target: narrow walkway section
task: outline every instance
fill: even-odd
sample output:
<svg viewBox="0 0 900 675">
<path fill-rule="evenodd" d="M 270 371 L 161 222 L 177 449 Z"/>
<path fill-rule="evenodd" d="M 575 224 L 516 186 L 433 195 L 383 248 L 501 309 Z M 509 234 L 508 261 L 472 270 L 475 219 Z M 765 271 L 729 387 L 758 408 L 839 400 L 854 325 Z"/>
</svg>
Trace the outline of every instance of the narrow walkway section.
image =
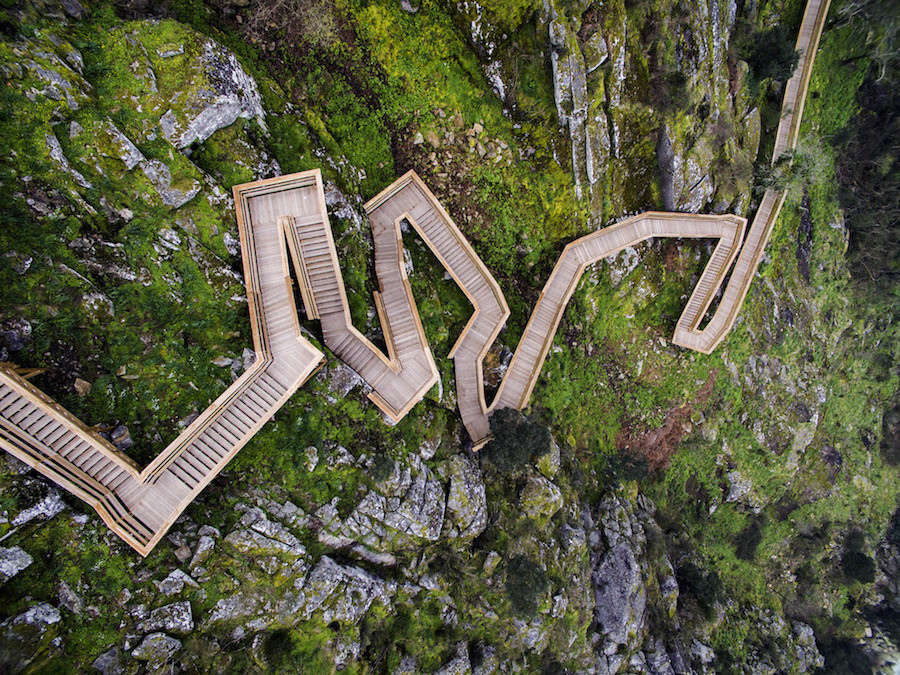
<svg viewBox="0 0 900 675">
<path fill-rule="evenodd" d="M 353 326 L 334 241 L 325 210 L 324 200 L 316 212 L 301 217 L 287 218 L 283 222 L 300 283 L 308 317 L 320 319 L 325 345 L 360 375 L 374 389 L 368 396 L 392 421 L 399 421 L 438 380 L 439 374 L 423 330 L 405 271 L 399 225 L 381 213 L 370 215 L 375 249 L 375 269 L 380 289 L 375 294 L 375 304 L 379 314 L 388 351 L 386 356 Z"/>
<path fill-rule="evenodd" d="M 733 262 L 741 243 L 746 220 L 732 215 L 703 215 L 648 212 L 631 218 L 581 238 L 567 245 L 542 292 L 495 398 L 491 411 L 503 408 L 524 408 L 528 402 L 568 302 L 586 268 L 590 265 L 645 240 L 656 237 L 720 239 L 698 283 L 697 289 L 713 287 L 715 279 L 719 279 Z M 693 315 L 705 309 L 704 302 L 688 303 L 682 319 L 693 322 Z"/>
<path fill-rule="evenodd" d="M 479 440 L 487 437 L 490 432 L 486 414 L 482 366 L 484 357 L 509 316 L 509 309 L 499 285 L 444 208 L 415 172 L 410 171 L 365 205 L 373 225 L 373 232 L 380 228 L 388 228 L 390 222 L 398 229 L 404 219 L 411 225 L 460 287 L 474 308 L 473 313 L 448 355 L 454 362 L 458 404 L 464 425 L 472 438 Z M 376 236 L 376 252 L 379 243 Z"/>
<path fill-rule="evenodd" d="M 749 229 L 744 246 L 731 273 L 731 278 L 722 295 L 721 300 L 703 331 L 698 328 L 709 304 L 707 300 L 703 313 L 690 317 L 683 315 L 676 328 L 673 343 L 704 353 L 710 353 L 717 347 L 732 328 L 757 270 L 785 198 L 784 191 L 768 190 L 763 197 Z M 777 131 L 772 160 L 773 165 L 785 153 L 795 148 L 798 140 L 802 114 L 818 45 L 828 12 L 830 0 L 808 0 L 796 45 L 800 57 L 797 68 L 785 87 L 781 118 Z M 710 292 L 704 291 L 711 300 L 724 282 L 724 275 Z M 698 295 L 699 286 L 690 300 L 694 302 Z"/>
</svg>

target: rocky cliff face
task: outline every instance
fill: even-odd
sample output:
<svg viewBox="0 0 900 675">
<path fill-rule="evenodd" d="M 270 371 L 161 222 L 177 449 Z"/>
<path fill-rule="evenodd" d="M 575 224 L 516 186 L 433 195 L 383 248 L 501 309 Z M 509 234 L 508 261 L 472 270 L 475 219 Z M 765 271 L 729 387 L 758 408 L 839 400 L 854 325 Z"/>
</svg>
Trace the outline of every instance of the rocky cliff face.
<svg viewBox="0 0 900 675">
<path fill-rule="evenodd" d="M 455 407 L 452 364 L 444 358 L 471 308 L 410 233 L 404 235 L 410 278 L 443 382 L 397 426 L 385 426 L 356 374 L 333 360 L 295 396 L 186 512 L 150 558 L 138 560 L 84 505 L 6 456 L 0 457 L 0 661 L 10 672 L 54 668 L 102 672 L 367 670 L 392 673 L 591 672 L 601 673 L 812 672 L 826 663 L 888 662 L 896 636 L 896 526 L 882 537 L 896 508 L 896 468 L 880 441 L 882 406 L 897 389 L 889 321 L 855 307 L 844 264 L 847 233 L 826 176 L 798 184 L 733 336 L 711 358 L 685 353 L 665 341 L 709 249 L 672 242 L 647 244 L 594 267 L 575 292 L 537 388 L 531 414 L 555 436 L 549 451 L 508 474 L 466 449 Z M 7 204 L 0 230 L 0 359 L 49 368 L 38 384 L 130 453 L 147 461 L 251 363 L 231 185 L 319 166 L 355 323 L 375 340 L 379 337 L 362 203 L 410 166 L 422 173 L 499 278 L 514 313 L 488 360 L 495 384 L 559 249 L 575 235 L 647 207 L 747 214 L 753 161 L 763 162 L 776 82 L 753 91 L 737 43 L 743 21 L 763 27 L 794 19 L 768 3 L 739 8 L 732 2 L 491 2 L 382 4 L 198 2 L 155 7 L 67 2 L 3 10 L 0 131 L 10 151 L 0 162 L 0 193 Z M 807 110 L 813 130 L 829 123 L 844 101 L 819 82 Z M 835 78 L 847 34 L 838 32 L 819 59 Z M 313 341 L 317 324 L 300 320 Z"/>
<path fill-rule="evenodd" d="M 587 196 L 595 225 L 661 204 L 666 210 L 742 213 L 749 205 L 750 172 L 738 176 L 724 167 L 753 164 L 760 142 L 760 113 L 746 91 L 747 68 L 734 57 L 737 3 L 713 0 L 689 7 L 675 2 L 652 8 L 638 3 L 639 11 L 629 13 L 627 3 L 547 3 L 534 19 L 537 36 L 550 60 L 557 121 L 571 143 L 568 151 L 577 194 Z M 464 3 L 457 8 L 468 18 L 472 42 L 486 58 L 485 71 L 497 94 L 515 109 L 516 99 L 508 94 L 519 70 L 514 50 L 502 49 L 512 41 L 502 26 L 488 26 L 478 3 Z"/>
</svg>

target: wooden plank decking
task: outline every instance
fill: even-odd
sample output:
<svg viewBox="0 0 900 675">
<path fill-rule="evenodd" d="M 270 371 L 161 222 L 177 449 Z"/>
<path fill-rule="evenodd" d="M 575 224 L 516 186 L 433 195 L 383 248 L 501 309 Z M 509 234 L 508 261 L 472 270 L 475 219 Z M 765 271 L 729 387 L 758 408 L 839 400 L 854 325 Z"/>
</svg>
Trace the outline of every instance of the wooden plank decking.
<svg viewBox="0 0 900 675">
<path fill-rule="evenodd" d="M 712 292 L 734 259 L 740 246 L 746 220 L 736 216 L 680 214 L 649 212 L 629 219 L 576 240 L 565 248 L 535 307 L 490 410 L 512 407 L 519 409 L 526 407 L 566 306 L 587 266 L 647 239 L 657 237 L 700 238 L 719 238 L 718 243 L 682 316 L 684 323 L 694 324 L 712 299 Z"/>
<path fill-rule="evenodd" d="M 237 187 L 235 191 L 256 362 L 146 468 L 139 472 L 133 462 L 10 369 L 0 369 L 0 445 L 94 507 L 110 528 L 145 556 L 167 531 L 175 519 L 289 397 L 314 372 L 324 356 L 300 335 L 288 271 L 284 234 L 278 215 L 303 216 L 311 212 L 325 212 L 318 199 L 322 192 L 318 171 Z"/>
<path fill-rule="evenodd" d="M 693 323 L 687 321 L 684 315 L 678 325 L 672 342 L 705 353 L 711 353 L 721 342 L 733 326 L 756 272 L 785 198 L 784 191 L 767 190 L 764 195 L 750 226 L 746 239 L 719 304 L 703 331 L 696 329 L 706 311 L 696 316 Z M 805 9 L 796 45 L 801 57 L 793 75 L 786 84 L 781 117 L 777 130 L 772 162 L 778 161 L 784 153 L 796 147 L 807 92 L 818 45 L 828 12 L 830 0 L 809 0 Z M 710 293 L 714 296 L 724 281 L 724 274 Z"/>
<path fill-rule="evenodd" d="M 487 437 L 489 432 L 484 395 L 482 365 L 484 357 L 509 315 L 509 310 L 500 287 L 451 218 L 435 197 L 414 172 L 410 171 L 365 205 L 375 228 L 377 223 L 393 222 L 398 229 L 400 221 L 407 220 L 460 287 L 473 306 L 474 311 L 448 356 L 454 359 L 458 406 L 465 426 L 471 437 L 477 441 Z"/>
<path fill-rule="evenodd" d="M 326 210 L 320 172 L 316 170 L 238 186 L 234 190 L 256 362 L 142 472 L 134 463 L 27 381 L 9 364 L 0 364 L 0 446 L 92 505 L 109 527 L 144 556 L 152 549 L 184 509 L 323 361 L 323 354 L 300 335 L 288 264 L 291 257 L 308 317 L 321 320 L 325 344 L 373 387 L 370 397 L 393 421 L 402 418 L 440 377 L 420 322 L 403 263 L 400 223 L 407 219 L 466 294 L 475 310 L 449 355 L 454 360 L 461 417 L 477 448 L 489 439 L 489 414 L 502 407 L 526 407 L 567 303 L 587 265 L 651 237 L 712 238 L 720 240 L 677 324 L 673 342 L 701 352 L 711 352 L 731 329 L 760 261 L 785 195 L 771 190 L 764 195 L 719 305 L 704 330 L 698 328 L 739 251 L 746 221 L 736 216 L 645 213 L 568 244 L 543 290 L 492 406 L 485 405 L 481 362 L 510 313 L 499 286 L 437 199 L 411 171 L 366 204 L 375 244 L 375 268 L 379 284 L 375 299 L 389 352 L 385 356 L 353 326 Z M 809 0 L 797 44 L 802 58 L 786 89 L 773 160 L 795 146 L 814 57 L 830 1 Z"/>
</svg>

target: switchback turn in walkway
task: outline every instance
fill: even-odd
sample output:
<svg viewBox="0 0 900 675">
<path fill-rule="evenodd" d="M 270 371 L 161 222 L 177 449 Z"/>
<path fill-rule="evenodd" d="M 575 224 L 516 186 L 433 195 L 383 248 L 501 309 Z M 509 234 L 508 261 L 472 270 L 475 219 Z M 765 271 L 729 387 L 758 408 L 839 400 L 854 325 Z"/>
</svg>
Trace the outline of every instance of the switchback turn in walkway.
<svg viewBox="0 0 900 675">
<path fill-rule="evenodd" d="M 308 318 L 321 320 L 324 343 L 372 386 L 370 397 L 391 420 L 400 420 L 439 379 L 403 266 L 401 221 L 408 220 L 470 300 L 475 310 L 448 356 L 454 359 L 461 418 L 477 448 L 489 439 L 489 414 L 501 407 L 525 408 L 571 294 L 586 266 L 651 237 L 712 238 L 719 241 L 676 327 L 674 343 L 709 354 L 729 332 L 747 292 L 784 199 L 783 192 L 766 192 L 733 269 L 747 221 L 736 216 L 643 213 L 568 244 L 542 292 L 492 406 L 485 405 L 481 362 L 510 313 L 499 286 L 437 199 L 411 171 L 366 204 L 375 244 L 375 268 L 380 288 L 374 297 L 389 354 L 385 355 L 352 326 L 346 294 L 326 211 L 320 173 L 316 170 L 238 186 L 234 190 L 256 362 L 144 470 L 5 364 L 0 364 L 0 446 L 93 506 L 107 525 L 143 556 L 155 546 L 181 512 L 318 367 L 324 355 L 300 335 L 289 267 L 290 256 Z M 828 0 L 811 0 L 806 8 L 797 45 L 802 57 L 787 87 L 772 161 L 795 146 L 814 56 L 828 8 Z M 731 277 L 705 329 L 698 327 L 730 270 Z"/>
<path fill-rule="evenodd" d="M 284 234 L 277 218 L 285 213 L 299 217 L 325 212 L 319 172 L 309 172 L 236 188 L 235 193 L 253 341 L 257 358 L 254 364 L 143 471 L 108 442 L 9 368 L 0 368 L 0 446 L 93 506 L 110 528 L 144 556 L 150 552 L 180 513 L 318 367 L 324 355 L 300 335 L 291 288 Z"/>
</svg>

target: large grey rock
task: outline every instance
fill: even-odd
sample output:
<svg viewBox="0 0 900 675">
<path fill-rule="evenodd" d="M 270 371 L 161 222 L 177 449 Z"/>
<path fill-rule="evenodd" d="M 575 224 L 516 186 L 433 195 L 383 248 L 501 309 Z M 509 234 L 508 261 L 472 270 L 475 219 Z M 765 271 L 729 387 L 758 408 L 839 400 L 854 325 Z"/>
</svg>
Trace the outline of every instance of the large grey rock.
<svg viewBox="0 0 900 675">
<path fill-rule="evenodd" d="M 379 578 L 357 567 L 343 566 L 325 555 L 312 571 L 303 587 L 306 601 L 303 611 L 307 618 L 318 612 L 326 623 L 337 621 L 341 623 L 357 623 L 377 599 L 386 605 L 395 592 L 395 588 Z"/>
<path fill-rule="evenodd" d="M 176 595 L 182 591 L 185 585 L 195 588 L 199 588 L 199 584 L 189 575 L 179 569 L 175 569 L 166 578 L 161 581 L 153 581 L 159 592 L 166 596 Z"/>
<path fill-rule="evenodd" d="M 304 451 L 303 458 L 303 463 L 309 473 L 312 473 L 318 465 L 319 461 L 319 456 L 317 446 L 307 446 Z"/>
<path fill-rule="evenodd" d="M 45 139 L 50 157 L 58 166 L 64 172 L 68 174 L 75 180 L 76 184 L 84 188 L 90 189 L 94 186 L 86 179 L 82 173 L 71 167 L 59 141 L 54 134 L 46 134 Z"/>
<path fill-rule="evenodd" d="M 441 667 L 434 675 L 471 675 L 472 669 L 468 650 L 468 646 L 466 642 L 461 642 L 456 645 L 455 655 L 453 659 Z"/>
<path fill-rule="evenodd" d="M 228 596 L 217 601 L 206 620 L 207 625 L 214 625 L 229 624 L 239 621 L 252 626 L 254 630 L 264 628 L 270 623 L 264 620 L 267 615 L 265 608 L 265 599 L 259 595 L 254 588 L 240 589 Z"/>
<path fill-rule="evenodd" d="M 159 159 L 145 160 L 141 165 L 143 171 L 158 193 L 164 204 L 175 208 L 179 208 L 192 199 L 200 192 L 201 186 L 195 179 L 187 189 L 181 189 L 172 185 L 172 178 L 170 168 Z"/>
<path fill-rule="evenodd" d="M 396 592 L 396 583 L 386 581 L 358 567 L 342 565 L 326 556 L 307 574 L 309 566 L 304 563 L 281 571 L 294 580 L 284 585 L 279 593 L 260 592 L 265 585 L 262 578 L 255 582 L 242 584 L 229 596 L 218 601 L 204 622 L 204 626 L 232 627 L 237 635 L 288 625 L 316 616 L 328 623 L 335 621 L 345 624 L 358 623 L 375 601 L 387 606 Z"/>
<path fill-rule="evenodd" d="M 92 664 L 93 668 L 101 673 L 101 675 L 121 675 L 126 672 L 124 660 L 121 651 L 118 647 L 113 647 L 96 658 Z"/>
<path fill-rule="evenodd" d="M 356 662 L 360 659 L 361 645 L 358 640 L 335 639 L 329 642 L 329 646 L 335 666 L 340 670 L 342 670 L 352 663 Z"/>
<path fill-rule="evenodd" d="M 10 548 L 0 547 L 0 583 L 4 583 L 32 564 L 33 558 L 20 547 L 15 546 Z"/>
<path fill-rule="evenodd" d="M 693 638 L 691 645 L 691 656 L 704 665 L 708 665 L 714 661 L 716 656 L 714 650 L 705 644 Z"/>
<path fill-rule="evenodd" d="M 279 523 L 269 520 L 265 512 L 257 507 L 249 508 L 240 521 L 243 527 L 228 534 L 223 541 L 243 553 L 254 555 L 271 555 L 282 554 L 294 558 L 298 558 L 306 555 L 306 549 L 295 536 Z"/>
<path fill-rule="evenodd" d="M 61 606 L 67 609 L 77 615 L 81 615 L 84 608 L 84 600 L 71 588 L 67 582 L 61 580 L 59 587 L 58 596 Z"/>
<path fill-rule="evenodd" d="M 3 322 L 0 326 L 0 352 L 7 353 L 6 360 L 8 360 L 8 353 L 19 351 L 25 348 L 31 340 L 32 330 L 31 324 L 24 318 L 18 317 Z"/>
<path fill-rule="evenodd" d="M 462 455 L 455 455 L 446 462 L 446 473 L 449 477 L 450 483 L 446 509 L 448 528 L 446 533 L 448 537 L 474 538 L 483 532 L 487 524 L 487 508 L 484 483 L 480 469 L 473 461 Z"/>
<path fill-rule="evenodd" d="M 581 187 L 586 174 L 588 151 L 587 146 L 589 142 L 586 127 L 587 114 L 589 102 L 587 87 L 587 73 L 584 57 L 578 44 L 576 32 L 568 26 L 565 14 L 557 14 L 555 6 L 551 6 L 551 15 L 549 25 L 549 33 L 551 45 L 551 65 L 554 88 L 554 96 L 560 125 L 567 127 L 571 142 L 572 154 L 572 165 L 577 195 L 581 196 Z"/>
<path fill-rule="evenodd" d="M 327 379 L 329 391 L 343 398 L 347 396 L 354 388 L 364 385 L 363 379 L 347 365 L 342 363 L 339 363 L 327 370 Z"/>
<path fill-rule="evenodd" d="M 77 54 L 77 58 L 72 59 L 72 63 L 68 63 L 56 53 L 44 49 L 45 45 L 38 42 L 21 44 L 19 51 L 23 53 L 20 63 L 24 71 L 31 75 L 42 84 L 42 88 L 31 87 L 28 97 L 34 101 L 38 97 L 58 103 L 53 116 L 60 115 L 65 104 L 71 111 L 76 111 L 89 102 L 93 90 L 91 86 L 73 66 L 82 59 L 80 53 L 69 45 L 71 54 Z"/>
<path fill-rule="evenodd" d="M 177 635 L 187 635 L 193 631 L 194 625 L 190 601 L 181 601 L 154 609 L 149 616 L 139 627 L 142 632 L 159 631 Z"/>
<path fill-rule="evenodd" d="M 597 31 L 580 45 L 584 56 L 586 69 L 587 73 L 591 73 L 606 62 L 609 56 L 609 51 L 604 37 L 601 31 Z"/>
<path fill-rule="evenodd" d="M 179 640 L 170 637 L 161 632 L 148 634 L 139 645 L 132 650 L 131 655 L 134 659 L 147 662 L 151 668 L 159 668 L 172 658 L 177 651 L 181 648 L 182 644 Z"/>
<path fill-rule="evenodd" d="M 100 126 L 101 131 L 118 159 L 124 163 L 127 170 L 130 170 L 147 160 L 144 156 L 129 138 L 121 131 L 116 126 L 109 118 L 106 118 Z"/>
<path fill-rule="evenodd" d="M 794 639 L 794 654 L 787 654 L 788 658 L 796 663 L 798 671 L 802 673 L 811 672 L 823 667 L 825 663 L 825 659 L 818 650 L 813 629 L 808 625 L 801 622 L 794 622 L 792 632 Z"/>
<path fill-rule="evenodd" d="M 527 650 L 540 653 L 544 651 L 547 647 L 549 642 L 550 632 L 548 631 L 544 621 L 541 617 L 537 617 L 527 622 L 521 619 L 517 618 L 513 620 L 513 624 L 516 630 L 517 635 L 517 639 Z"/>
<path fill-rule="evenodd" d="M 649 672 L 655 675 L 676 675 L 676 671 L 673 666 L 671 659 L 665 648 L 665 646 L 661 640 L 657 639 L 651 641 L 650 647 L 644 651 L 642 655 L 644 664 Z"/>
<path fill-rule="evenodd" d="M 24 612 L 3 622 L 0 626 L 0 672 L 19 672 L 40 657 L 46 655 L 49 650 L 55 651 L 57 647 L 53 642 L 58 632 L 61 616 L 57 609 L 46 603 L 37 603 Z"/>
<path fill-rule="evenodd" d="M 525 487 L 520 497 L 520 506 L 523 512 L 529 517 L 544 521 L 552 517 L 563 506 L 563 497 L 560 488 L 540 474 L 530 473 Z"/>
<path fill-rule="evenodd" d="M 225 538 L 225 542 L 229 544 L 242 553 L 253 555 L 269 555 L 282 553 L 296 555 L 303 555 L 301 550 L 294 551 L 294 547 L 251 530 L 241 529 L 230 533 Z"/>
<path fill-rule="evenodd" d="M 203 46 L 202 67 L 209 86 L 190 91 L 188 100 L 180 103 L 177 109 L 171 109 L 165 112 L 160 120 L 163 135 L 180 150 L 186 148 L 195 142 L 203 142 L 216 131 L 229 126 L 239 118 L 250 119 L 255 118 L 262 124 L 265 115 L 256 83 L 243 69 L 234 54 L 217 43 L 207 40 Z"/>
<path fill-rule="evenodd" d="M 395 463 L 391 476 L 365 495 L 347 519 L 342 521 L 333 505 L 325 505 L 315 515 L 324 524 L 319 538 L 332 546 L 348 546 L 358 542 L 376 551 L 384 552 L 406 547 L 426 541 L 437 541 L 441 534 L 444 518 L 446 502 L 443 485 L 422 461 L 420 456 L 414 454 L 409 456 L 404 464 Z"/>
<path fill-rule="evenodd" d="M 201 535 L 198 540 L 191 560 L 189 566 L 191 570 L 199 566 L 204 564 L 211 554 L 215 547 L 215 539 L 209 535 Z"/>
<path fill-rule="evenodd" d="M 64 509 L 65 505 L 58 490 L 54 488 L 49 491 L 47 495 L 34 505 L 18 513 L 12 521 L 12 526 L 17 527 L 23 525 L 35 519 L 48 520 Z"/>
<path fill-rule="evenodd" d="M 640 568 L 630 545 L 624 541 L 612 548 L 604 557 L 600 565 L 592 574 L 592 579 L 595 589 L 596 617 L 602 628 L 602 633 L 607 640 L 618 645 L 623 645 L 635 640 L 643 622 L 646 609 L 646 596 Z"/>
<path fill-rule="evenodd" d="M 665 631 L 678 632 L 677 602 L 679 589 L 672 566 L 662 549 L 648 546 L 648 540 L 660 540 L 663 535 L 653 517 L 656 508 L 652 501 L 640 494 L 635 502 L 620 494 L 611 494 L 602 500 L 595 511 L 582 510 L 589 552 L 594 612 L 599 632 L 593 637 L 595 653 L 600 657 L 596 667 L 602 672 L 622 672 L 622 668 L 630 668 L 630 659 L 639 654 L 643 664 L 658 663 L 665 672 L 666 653 L 671 664 L 681 663 L 676 644 L 655 643 L 653 637 Z M 649 625 L 648 598 L 660 598 L 656 605 L 662 611 L 653 612 L 656 623 Z"/>
</svg>

